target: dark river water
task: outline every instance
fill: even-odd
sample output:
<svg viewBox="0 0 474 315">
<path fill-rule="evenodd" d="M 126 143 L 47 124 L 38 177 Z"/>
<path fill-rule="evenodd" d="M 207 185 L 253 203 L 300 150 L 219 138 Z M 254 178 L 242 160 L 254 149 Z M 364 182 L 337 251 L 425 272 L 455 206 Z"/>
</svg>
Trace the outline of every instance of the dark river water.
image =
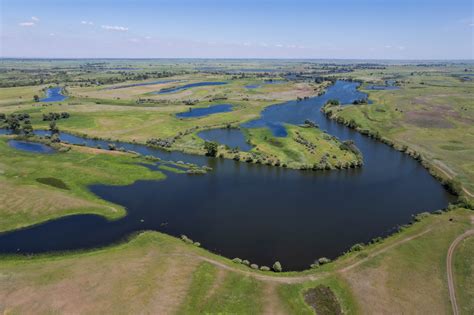
<svg viewBox="0 0 474 315">
<path fill-rule="evenodd" d="M 299 171 L 185 154 L 178 152 L 167 152 L 140 145 L 116 143 L 120 147 L 169 160 L 177 160 L 211 166 L 214 170 L 205 175 L 190 175 L 167 173 L 167 179 L 162 181 L 139 181 L 127 186 L 91 185 L 90 190 L 100 198 L 125 206 L 128 212 L 124 218 L 113 221 L 94 215 L 77 215 L 64 217 L 21 230 L 0 234 L 0 253 L 29 253 L 90 248 L 107 245 L 121 240 L 138 230 L 156 230 L 173 235 L 185 234 L 206 248 L 230 258 L 239 257 L 261 265 L 270 266 L 276 259 L 281 262 L 285 270 L 300 270 L 308 268 L 314 259 L 324 256 L 334 258 L 350 248 L 354 243 L 367 242 L 373 238 L 390 234 L 400 225 L 410 222 L 413 214 L 444 208 L 454 198 L 418 163 L 410 157 L 332 121 L 323 116 L 319 109 L 328 99 L 337 98 L 343 103 L 349 103 L 366 95 L 357 90 L 357 83 L 339 81 L 328 89 L 325 95 L 298 102 L 294 101 L 268 107 L 262 113 L 261 119 L 242 125 L 246 127 L 267 126 L 276 136 L 286 136 L 281 122 L 297 124 L 309 119 L 317 123 L 321 128 L 343 140 L 352 139 L 364 156 L 364 168 L 329 171 Z M 108 142 L 84 139 L 63 133 L 61 138 L 72 143 L 84 143 L 91 146 L 106 146 Z"/>
</svg>

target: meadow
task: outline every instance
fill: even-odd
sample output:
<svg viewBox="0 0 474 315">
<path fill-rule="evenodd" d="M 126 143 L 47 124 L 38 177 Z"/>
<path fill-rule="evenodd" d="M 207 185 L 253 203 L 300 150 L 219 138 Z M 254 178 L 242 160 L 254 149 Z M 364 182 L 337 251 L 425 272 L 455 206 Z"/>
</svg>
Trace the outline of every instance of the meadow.
<svg viewBox="0 0 474 315">
<path fill-rule="evenodd" d="M 0 114 L 28 114 L 33 129 L 49 129 L 51 123 L 44 114 L 68 112 L 69 118 L 55 120 L 58 130 L 86 136 L 145 144 L 150 138 L 171 143 L 165 149 L 205 155 L 205 141 L 198 136 L 199 131 L 220 128 L 238 128 L 241 124 L 259 117 L 262 110 L 273 104 L 322 94 L 335 79 L 361 81 L 360 91 L 367 92 L 372 103 L 330 107 L 325 109 L 334 120 L 391 143 L 400 150 L 417 152 L 438 177 L 456 182 L 462 202 L 434 212 L 421 214 L 387 238 L 356 245 L 333 262 L 317 264 L 303 272 L 281 272 L 257 270 L 155 230 L 139 232 L 116 244 L 91 250 L 29 255 L 1 255 L 0 261 L 0 311 L 8 313 L 156 313 L 200 314 L 204 313 L 263 314 L 357 314 L 406 313 L 444 314 L 452 312 L 447 281 L 446 252 L 456 237 L 473 228 L 474 168 L 474 107 L 473 102 L 474 80 L 465 75 L 473 72 L 472 64 L 371 64 L 352 62 L 197 60 L 64 60 L 58 61 L 5 59 L 0 62 Z M 0 142 L 0 232 L 19 229 L 64 216 L 87 213 L 100 215 L 112 220 L 125 216 L 127 210 L 93 195 L 87 187 L 93 184 L 127 185 L 140 180 L 167 180 L 163 171 L 146 167 L 156 162 L 134 153 L 65 144 L 52 144 L 59 151 L 53 154 L 35 154 L 12 149 L 7 142 L 17 136 L 1 135 Z M 322 130 L 305 125 L 285 125 L 289 137 L 276 137 L 266 128 L 239 128 L 253 148 L 248 153 L 218 144 L 216 155 L 224 158 L 261 163 L 298 169 L 318 163 L 326 155 L 331 165 L 354 162 L 358 156 L 341 148 L 341 140 L 330 137 Z M 461 314 L 471 314 L 474 309 L 473 237 L 465 239 L 455 250 L 453 265 L 456 295 Z M 233 111 L 196 118 L 177 118 L 176 113 L 223 103 L 233 105 Z M 45 89 L 59 84 L 68 98 L 62 102 L 46 103 L 34 101 L 34 94 L 43 97 Z M 225 81 L 225 85 L 196 87 L 171 94 L 152 94 L 161 89 L 192 83 Z M 386 80 L 395 80 L 396 90 L 368 90 L 368 84 L 384 85 Z M 174 82 L 130 86 L 167 79 Z M 310 149 L 300 139 L 306 140 L 319 149 Z M 179 172 L 172 162 L 165 169 Z"/>
</svg>

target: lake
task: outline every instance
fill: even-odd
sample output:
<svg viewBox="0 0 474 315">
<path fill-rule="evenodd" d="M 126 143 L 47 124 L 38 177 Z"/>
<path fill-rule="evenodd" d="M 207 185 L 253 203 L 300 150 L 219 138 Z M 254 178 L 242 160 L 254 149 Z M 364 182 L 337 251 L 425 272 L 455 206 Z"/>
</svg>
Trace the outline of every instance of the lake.
<svg viewBox="0 0 474 315">
<path fill-rule="evenodd" d="M 364 156 L 364 167 L 356 169 L 325 171 L 301 171 L 235 161 L 154 149 L 139 144 L 115 143 L 119 147 L 168 160 L 179 160 L 212 167 L 213 171 L 201 176 L 167 173 L 167 179 L 162 181 L 139 181 L 127 186 L 91 185 L 90 190 L 101 198 L 125 207 L 129 213 L 123 218 L 111 222 L 98 215 L 77 215 L 64 217 L 23 229 L 0 234 L 0 253 L 35 253 L 92 248 L 108 245 L 125 239 L 134 232 L 145 230 L 155 230 L 177 236 L 183 234 L 200 243 L 205 248 L 230 258 L 239 257 L 261 265 L 271 266 L 276 259 L 281 262 L 285 270 L 306 270 L 315 258 L 323 257 L 335 258 L 356 243 L 369 241 L 374 238 L 391 234 L 401 225 L 410 222 L 413 214 L 445 208 L 454 198 L 429 173 L 424 167 L 407 155 L 326 118 L 319 110 L 326 101 L 334 98 L 345 104 L 366 96 L 357 89 L 359 85 L 353 82 L 336 81 L 324 95 L 300 101 L 292 101 L 268 107 L 262 111 L 261 117 L 247 127 L 262 126 L 270 128 L 275 135 L 283 136 L 284 123 L 299 124 L 309 118 L 330 134 L 344 140 L 353 140 Z M 86 139 L 61 132 L 60 137 L 64 141 L 106 148 L 108 141 Z"/>
</svg>

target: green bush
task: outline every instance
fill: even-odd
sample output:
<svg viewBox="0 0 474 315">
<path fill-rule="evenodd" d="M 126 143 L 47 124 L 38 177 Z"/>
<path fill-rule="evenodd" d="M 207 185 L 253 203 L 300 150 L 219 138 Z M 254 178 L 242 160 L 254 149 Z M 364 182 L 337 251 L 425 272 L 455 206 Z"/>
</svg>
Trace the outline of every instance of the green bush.
<svg viewBox="0 0 474 315">
<path fill-rule="evenodd" d="M 354 245 L 350 248 L 350 250 L 351 252 L 356 251 L 362 251 L 360 250 L 364 249 L 364 245 L 362 243 L 358 243 Z"/>
<path fill-rule="evenodd" d="M 182 241 L 183 240 L 185 243 L 189 244 L 193 244 L 193 241 L 185 235 L 181 235 L 180 237 Z"/>
<path fill-rule="evenodd" d="M 278 261 L 276 261 L 273 265 L 273 267 L 272 267 L 275 272 L 282 272 L 282 267 L 280 262 Z"/>
<path fill-rule="evenodd" d="M 235 258 L 231 260 L 233 261 L 233 262 L 241 264 L 242 263 L 242 259 L 238 258 Z"/>
<path fill-rule="evenodd" d="M 258 270 L 256 269 L 259 269 L 259 266 L 256 264 L 252 264 L 251 263 L 250 268 Z"/>
<path fill-rule="evenodd" d="M 318 259 L 318 263 L 321 265 L 326 264 L 332 261 L 330 259 L 325 257 L 322 257 Z"/>
<path fill-rule="evenodd" d="M 243 260 L 242 263 L 243 264 L 247 266 L 251 265 L 249 264 L 251 263 L 247 260 Z"/>
<path fill-rule="evenodd" d="M 262 271 L 270 271 L 270 268 L 267 266 L 261 266 L 260 269 Z"/>
</svg>

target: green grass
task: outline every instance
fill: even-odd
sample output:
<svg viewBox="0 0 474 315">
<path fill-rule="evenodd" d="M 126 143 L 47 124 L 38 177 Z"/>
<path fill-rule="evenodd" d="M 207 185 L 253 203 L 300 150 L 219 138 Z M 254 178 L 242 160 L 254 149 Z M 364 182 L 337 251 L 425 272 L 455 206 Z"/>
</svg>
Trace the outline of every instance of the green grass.
<svg viewBox="0 0 474 315">
<path fill-rule="evenodd" d="M 318 164 L 324 155 L 328 154 L 328 161 L 333 167 L 339 163 L 343 164 L 357 161 L 357 157 L 351 152 L 340 149 L 341 142 L 333 138 L 326 134 L 318 128 L 307 128 L 291 125 L 285 125 L 289 136 L 280 138 L 272 135 L 271 131 L 266 128 L 262 128 L 248 129 L 245 131 L 250 139 L 252 144 L 257 147 L 251 151 L 258 154 L 272 159 L 276 159 L 292 168 L 299 168 L 303 166 L 307 166 L 311 168 L 314 164 Z M 314 150 L 296 141 L 297 137 L 303 139 L 315 146 Z"/>
<path fill-rule="evenodd" d="M 471 236 L 460 243 L 456 249 L 454 256 L 454 270 L 455 278 L 454 276 L 456 294 L 458 305 L 459 305 L 461 314 L 472 314 L 474 311 L 474 237 Z"/>
<path fill-rule="evenodd" d="M 146 159 L 129 154 L 111 153 L 104 151 L 97 151 L 86 148 L 76 147 L 67 152 L 59 152 L 52 154 L 38 154 L 15 150 L 8 145 L 6 137 L 2 136 L 0 140 L 0 153 L 2 157 L 0 161 L 0 184 L 3 190 L 11 195 L 3 197 L 0 207 L 0 231 L 21 227 L 53 218 L 68 214 L 89 213 L 101 214 L 109 218 L 117 218 L 124 215 L 125 211 L 122 207 L 111 204 L 97 197 L 88 190 L 88 186 L 94 184 L 127 185 L 139 179 L 165 179 L 162 173 L 150 170 L 136 163 L 149 163 Z"/>
<path fill-rule="evenodd" d="M 252 278 L 233 273 L 226 273 L 220 283 L 216 283 L 217 288 L 211 289 L 216 280 L 217 267 L 205 262 L 200 264 L 193 274 L 193 279 L 185 301 L 183 307 L 180 311 L 181 314 L 201 314 L 205 313 L 232 314 L 242 314 L 259 313 L 261 310 L 261 289 L 262 285 L 256 280 Z"/>
<path fill-rule="evenodd" d="M 304 294 L 308 289 L 315 288 L 321 285 L 329 287 L 336 296 L 336 298 L 341 307 L 344 314 L 360 314 L 359 307 L 347 284 L 338 276 L 331 276 L 318 281 L 311 281 L 300 284 L 289 284 L 281 285 L 278 289 L 278 293 L 288 313 L 293 314 L 314 314 L 313 308 L 304 301 Z"/>
</svg>

